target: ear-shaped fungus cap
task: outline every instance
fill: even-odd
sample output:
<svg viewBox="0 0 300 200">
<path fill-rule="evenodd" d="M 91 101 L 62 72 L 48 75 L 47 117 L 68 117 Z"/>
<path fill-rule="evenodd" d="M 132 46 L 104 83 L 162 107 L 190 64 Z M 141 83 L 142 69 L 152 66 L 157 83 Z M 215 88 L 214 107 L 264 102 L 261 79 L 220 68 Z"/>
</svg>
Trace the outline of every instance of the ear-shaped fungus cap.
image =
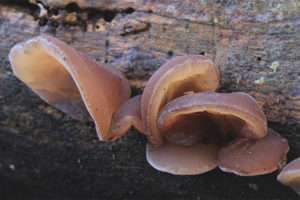
<svg viewBox="0 0 300 200">
<path fill-rule="evenodd" d="M 268 129 L 268 135 L 261 139 L 256 141 L 252 141 L 247 138 L 243 138 L 237 139 L 233 141 L 226 147 L 222 149 L 219 154 L 219 161 L 218 159 L 220 169 L 227 172 L 231 172 L 237 174 L 241 176 L 252 176 L 265 174 L 270 173 L 276 170 L 281 168 L 285 165 L 286 161 L 286 155 L 289 150 L 289 146 L 287 140 L 271 129 Z"/>
<path fill-rule="evenodd" d="M 286 165 L 282 170 L 277 177 L 277 180 L 283 184 L 287 185 L 293 188 L 300 197 L 300 157 L 299 157 Z"/>
<path fill-rule="evenodd" d="M 130 87 L 128 81 L 122 72 L 115 68 L 104 64 L 97 64 L 79 53 L 65 43 L 53 37 L 43 35 L 18 44 L 13 47 L 10 52 L 9 57 L 15 75 L 28 86 L 45 101 L 75 118 L 81 120 L 87 120 L 91 116 L 95 122 L 99 138 L 106 141 L 109 137 L 108 133 L 112 116 L 123 102 L 127 100 L 130 96 Z"/>
<path fill-rule="evenodd" d="M 142 97 L 141 106 L 143 125 L 147 136 L 151 143 L 158 146 L 163 144 L 163 138 L 156 125 L 159 112 L 167 103 L 173 99 L 184 95 L 185 92 L 191 92 L 214 91 L 218 88 L 219 82 L 219 75 L 217 70 L 212 61 L 202 56 L 194 55 L 190 55 L 188 56 L 176 57 L 159 68 L 153 75 L 147 83 Z"/>
<path fill-rule="evenodd" d="M 210 139 L 215 139 L 218 135 L 225 136 L 230 134 L 234 137 L 249 137 L 245 140 L 263 138 L 266 134 L 266 119 L 260 106 L 252 97 L 244 93 L 218 94 L 220 93 L 202 93 L 192 94 L 176 98 L 163 107 L 159 115 L 157 122 L 157 126 L 159 130 L 167 139 L 161 147 L 156 147 L 148 143 L 147 152 L 147 160 L 153 167 L 159 170 L 175 174 L 199 174 L 210 170 L 217 166 L 217 159 L 220 148 L 217 144 L 210 144 L 206 145 L 200 142 L 209 142 Z"/>
<path fill-rule="evenodd" d="M 220 149 L 219 145 L 211 144 L 206 145 L 202 143 L 199 143 L 189 147 L 185 147 L 180 145 L 171 143 L 166 140 L 163 145 L 159 147 L 157 147 L 152 144 L 148 142 L 146 150 L 147 158 L 148 163 L 157 170 L 177 175 L 194 175 L 203 173 L 214 169 L 217 165 L 218 153 Z"/>
<path fill-rule="evenodd" d="M 157 121 L 157 125 L 160 131 L 163 132 L 171 128 L 172 126 L 180 124 L 180 120 L 189 115 L 197 117 L 205 116 L 210 119 L 210 123 L 204 123 L 202 129 L 206 130 L 205 126 L 213 126 L 217 127 L 220 134 L 224 134 L 225 136 L 231 133 L 233 137 L 246 137 L 252 139 L 258 139 L 264 137 L 267 132 L 267 124 L 266 119 L 261 107 L 252 97 L 245 93 L 237 92 L 239 93 L 227 93 L 229 94 L 216 93 L 210 92 L 212 93 L 202 93 L 192 94 L 177 98 L 167 104 L 161 111 Z M 193 121 L 191 120 L 189 126 L 192 126 Z M 188 126 L 185 130 L 190 131 Z M 199 127 L 199 132 L 201 131 L 201 127 Z M 199 122 L 195 123 L 199 125 Z"/>
</svg>

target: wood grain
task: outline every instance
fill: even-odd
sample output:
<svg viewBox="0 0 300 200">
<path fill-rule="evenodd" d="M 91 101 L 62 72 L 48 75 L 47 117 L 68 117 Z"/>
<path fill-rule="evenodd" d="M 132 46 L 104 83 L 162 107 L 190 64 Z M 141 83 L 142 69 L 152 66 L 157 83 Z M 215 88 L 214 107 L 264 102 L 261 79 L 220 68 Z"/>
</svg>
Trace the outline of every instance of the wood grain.
<svg viewBox="0 0 300 200">
<path fill-rule="evenodd" d="M 262 105 L 270 126 L 287 138 L 291 147 L 289 159 L 300 157 L 300 17 L 300 5 L 296 0 L 266 1 L 162 1 L 126 0 L 122 1 L 66 0 L 42 0 L 39 8 L 34 1 L 4 1 L 0 5 L 0 176 L 9 182 L 8 186 L 1 180 L 0 194 L 9 196 L 12 188 L 28 188 L 20 191 L 20 195 L 41 198 L 44 194 L 54 198 L 97 197 L 137 199 L 143 197 L 147 199 L 171 197 L 182 199 L 215 198 L 250 198 L 298 198 L 292 191 L 276 182 L 275 174 L 247 179 L 216 171 L 196 177 L 177 177 L 157 172 L 146 164 L 145 155 L 145 138 L 134 131 L 112 143 L 103 143 L 98 141 L 92 124 L 85 124 L 73 120 L 59 111 L 45 104 L 12 74 L 7 55 L 14 44 L 44 33 L 52 35 L 66 42 L 77 50 L 98 62 L 107 62 L 122 68 L 130 81 L 134 94 L 141 93 L 148 79 L 161 65 L 174 56 L 193 54 L 205 55 L 214 61 L 219 70 L 221 78 L 220 92 L 242 91 L 250 94 Z M 259 185 L 258 192 L 248 186 L 251 182 Z M 273 64 L 279 66 L 276 70 L 270 68 Z"/>
</svg>

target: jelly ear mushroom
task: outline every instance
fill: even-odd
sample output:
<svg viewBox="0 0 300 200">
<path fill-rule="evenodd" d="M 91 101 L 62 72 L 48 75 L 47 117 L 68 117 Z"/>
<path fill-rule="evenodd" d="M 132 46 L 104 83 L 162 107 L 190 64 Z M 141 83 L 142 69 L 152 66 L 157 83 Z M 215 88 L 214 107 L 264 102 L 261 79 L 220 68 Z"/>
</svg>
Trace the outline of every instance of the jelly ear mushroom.
<svg viewBox="0 0 300 200">
<path fill-rule="evenodd" d="M 158 170 L 176 175 L 195 175 L 204 173 L 213 169 L 217 166 L 217 160 L 218 154 L 220 147 L 215 144 L 207 144 L 199 143 L 189 147 L 187 147 L 165 141 L 162 146 L 158 147 L 148 142 L 146 149 L 146 154 L 148 163 L 154 168 Z"/>
<path fill-rule="evenodd" d="M 218 88 L 219 82 L 219 75 L 217 69 L 212 61 L 202 56 L 196 55 L 185 56 L 177 57 L 169 61 L 162 66 L 155 72 L 147 83 L 142 97 L 141 108 L 143 124 L 147 137 L 152 144 L 159 146 L 163 144 L 163 138 L 156 125 L 157 120 L 160 109 L 170 101 L 175 98 L 182 96 L 188 93 L 207 91 L 214 91 Z"/>
<path fill-rule="evenodd" d="M 241 176 L 253 176 L 271 173 L 278 169 L 281 169 L 286 163 L 286 155 L 289 150 L 289 146 L 287 140 L 279 135 L 278 133 L 271 129 L 268 129 L 268 134 L 263 138 L 259 140 L 255 141 L 251 140 L 247 138 L 243 138 L 237 139 L 231 142 L 228 146 L 221 149 L 219 156 L 218 164 L 221 170 L 228 172 L 234 173 Z"/>
<path fill-rule="evenodd" d="M 122 72 L 111 66 L 96 63 L 79 53 L 74 49 L 63 42 L 51 36 L 43 35 L 15 45 L 11 50 L 9 56 L 13 71 L 17 77 L 33 90 L 38 95 L 45 101 L 73 117 L 79 120 L 88 120 L 91 116 L 95 123 L 98 135 L 101 140 L 107 140 L 109 137 L 108 133 L 112 116 L 117 110 L 123 102 L 130 98 L 130 87 L 128 81 Z"/>
<path fill-rule="evenodd" d="M 299 157 L 286 165 L 282 170 L 277 177 L 277 180 L 283 184 L 292 187 L 299 196 L 300 196 L 300 157 Z"/>
<path fill-rule="evenodd" d="M 157 127 L 160 132 L 166 139 L 164 144 L 158 147 L 148 142 L 147 151 L 147 160 L 153 167 L 159 170 L 175 174 L 187 175 L 203 173 L 213 169 L 217 164 L 218 156 L 220 148 L 218 144 L 210 144 L 209 140 L 222 135 L 227 136 L 230 132 L 235 137 L 248 137 L 252 139 L 263 138 L 266 134 L 266 120 L 261 108 L 252 97 L 244 93 L 218 94 L 220 93 L 196 93 L 176 98 L 163 107 L 159 115 L 157 122 Z"/>
<path fill-rule="evenodd" d="M 109 135 L 111 136 L 111 140 L 117 139 L 118 138 L 126 133 L 131 127 L 132 126 L 136 128 L 139 132 L 144 134 L 144 129 L 142 124 L 141 115 L 141 96 L 143 95 L 138 95 L 136 96 L 131 98 L 122 104 L 120 108 L 118 110 L 113 116 Z"/>
<path fill-rule="evenodd" d="M 215 129 L 209 132 L 215 132 L 219 135 L 227 136 L 230 133 L 232 137 L 246 137 L 255 140 L 264 137 L 267 132 L 267 124 L 265 116 L 260 106 L 252 97 L 245 93 L 237 92 L 239 93 L 216 93 L 212 92 L 210 93 L 202 93 L 192 94 L 177 98 L 170 102 L 161 110 L 157 123 L 158 129 L 163 133 L 167 133 L 175 126 L 180 126 L 182 121 L 186 118 L 192 118 L 184 129 L 188 134 L 195 132 L 193 129 L 194 125 L 202 124 L 198 120 L 204 118 L 209 120 L 201 127 L 199 127 L 197 132 L 191 135 L 201 134 L 201 130 L 206 131 L 207 127 L 215 127 Z"/>
</svg>

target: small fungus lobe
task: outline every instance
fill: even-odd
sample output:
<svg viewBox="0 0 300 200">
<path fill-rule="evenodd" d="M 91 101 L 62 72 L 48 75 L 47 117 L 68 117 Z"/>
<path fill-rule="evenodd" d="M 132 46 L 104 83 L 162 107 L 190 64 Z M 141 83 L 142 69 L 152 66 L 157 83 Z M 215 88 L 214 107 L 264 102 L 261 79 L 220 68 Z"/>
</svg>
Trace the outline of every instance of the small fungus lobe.
<svg viewBox="0 0 300 200">
<path fill-rule="evenodd" d="M 287 185 L 293 188 L 296 193 L 300 196 L 300 157 L 299 157 L 286 165 L 282 170 L 277 177 L 277 180 L 283 184 Z"/>
</svg>

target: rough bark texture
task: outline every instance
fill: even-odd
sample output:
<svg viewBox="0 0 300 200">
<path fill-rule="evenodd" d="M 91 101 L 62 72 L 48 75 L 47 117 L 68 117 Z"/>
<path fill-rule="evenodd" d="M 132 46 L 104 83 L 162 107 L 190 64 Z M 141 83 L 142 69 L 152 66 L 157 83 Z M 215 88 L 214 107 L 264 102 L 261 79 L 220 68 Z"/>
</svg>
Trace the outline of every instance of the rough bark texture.
<svg viewBox="0 0 300 200">
<path fill-rule="evenodd" d="M 265 198 L 269 199 L 282 198 L 297 199 L 296 193 L 276 181 L 277 172 L 264 176 L 245 178 L 222 172 L 218 169 L 200 176 L 174 176 L 156 171 L 147 164 L 145 157 L 145 149 L 146 137 L 132 130 L 125 136 L 114 142 L 107 143 L 99 142 L 92 124 L 77 122 L 43 102 L 12 74 L 7 56 L 10 49 L 16 43 L 43 33 L 50 34 L 64 41 L 95 61 L 111 63 L 123 68 L 133 88 L 134 94 L 141 93 L 146 81 L 156 69 L 173 56 L 192 54 L 202 54 L 212 59 L 218 68 L 221 76 L 220 92 L 244 91 L 255 97 L 263 107 L 270 126 L 279 132 L 288 139 L 291 147 L 289 160 L 300 156 L 300 58 L 300 5 L 297 0 L 265 1 L 150 1 L 138 0 L 134 1 L 54 0 L 42 0 L 39 6 L 32 0 L 28 2 L 24 0 L 15 1 L 1 0 L 0 6 L 0 197 L 59 198 L 150 199 L 208 199 L 252 199 Z"/>
</svg>

